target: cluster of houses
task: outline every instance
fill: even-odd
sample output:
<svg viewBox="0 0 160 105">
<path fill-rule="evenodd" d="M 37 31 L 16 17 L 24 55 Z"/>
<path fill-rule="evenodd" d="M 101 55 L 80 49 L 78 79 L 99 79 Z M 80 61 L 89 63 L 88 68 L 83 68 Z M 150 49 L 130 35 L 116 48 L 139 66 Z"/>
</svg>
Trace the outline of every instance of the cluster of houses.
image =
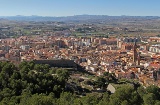
<svg viewBox="0 0 160 105">
<path fill-rule="evenodd" d="M 147 43 L 142 43 L 143 39 L 139 37 L 135 38 L 116 38 L 112 37 L 108 38 L 96 37 L 84 37 L 62 36 L 22 36 L 17 38 L 8 38 L 0 40 L 0 61 L 4 61 L 8 60 L 14 63 L 18 63 L 22 61 L 41 60 L 72 60 L 76 63 L 84 68 L 88 71 L 98 76 L 106 72 L 114 73 L 118 79 L 123 78 L 132 79 L 136 79 L 145 86 L 151 85 L 152 84 L 156 85 L 160 87 L 160 45 L 156 44 L 154 45 L 149 43 L 153 41 L 159 41 L 159 37 L 152 37 L 148 39 Z"/>
</svg>

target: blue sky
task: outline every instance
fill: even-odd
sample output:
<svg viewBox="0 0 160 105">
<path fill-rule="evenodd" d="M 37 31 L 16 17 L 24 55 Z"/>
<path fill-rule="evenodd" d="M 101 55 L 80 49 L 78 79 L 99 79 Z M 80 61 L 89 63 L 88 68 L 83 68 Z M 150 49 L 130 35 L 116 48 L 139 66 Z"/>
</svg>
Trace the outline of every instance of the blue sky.
<svg viewBox="0 0 160 105">
<path fill-rule="evenodd" d="M 160 0 L 0 0 L 0 16 L 6 16 L 23 15 L 28 16 L 32 15 L 45 16 L 69 16 L 85 14 L 96 15 L 103 15 L 118 16 L 122 15 L 137 16 L 160 16 Z"/>
</svg>

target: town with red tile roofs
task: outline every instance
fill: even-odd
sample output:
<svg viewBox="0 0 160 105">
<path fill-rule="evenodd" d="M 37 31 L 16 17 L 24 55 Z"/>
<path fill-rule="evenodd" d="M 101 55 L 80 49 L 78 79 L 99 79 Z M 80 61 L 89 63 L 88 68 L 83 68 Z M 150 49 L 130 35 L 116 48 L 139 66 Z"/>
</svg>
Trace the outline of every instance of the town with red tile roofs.
<svg viewBox="0 0 160 105">
<path fill-rule="evenodd" d="M 0 29 L 0 61 L 9 61 L 15 64 L 18 64 L 23 61 L 33 61 L 41 63 L 45 62 L 60 62 L 58 67 L 69 66 L 78 69 L 77 65 L 81 66 L 84 70 L 93 74 L 97 76 L 101 76 L 105 72 L 114 73 L 117 79 L 121 79 L 123 78 L 136 80 L 144 86 L 155 85 L 160 87 L 160 42 L 159 31 L 149 29 L 147 30 L 146 26 L 142 26 L 145 22 L 140 23 L 135 20 L 128 18 L 132 21 L 136 21 L 133 26 L 129 22 L 124 25 L 123 22 L 114 25 L 110 23 L 101 22 L 97 21 L 94 24 L 82 22 L 75 23 L 73 22 L 19 22 L 2 19 Z M 153 22 L 160 22 L 155 19 L 148 21 L 154 26 Z M 69 61 L 73 62 L 70 64 L 64 63 Z M 125 21 L 120 18 L 119 21 Z M 53 64 L 53 66 L 57 66 L 58 64 Z M 71 64 L 74 62 L 76 65 Z M 142 21 L 146 21 L 145 19 Z"/>
</svg>

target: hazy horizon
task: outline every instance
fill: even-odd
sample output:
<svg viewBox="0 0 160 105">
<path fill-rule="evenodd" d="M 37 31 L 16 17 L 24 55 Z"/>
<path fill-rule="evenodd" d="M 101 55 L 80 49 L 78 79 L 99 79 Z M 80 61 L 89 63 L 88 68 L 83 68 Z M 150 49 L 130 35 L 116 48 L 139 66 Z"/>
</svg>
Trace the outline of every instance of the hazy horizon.
<svg viewBox="0 0 160 105">
<path fill-rule="evenodd" d="M 44 16 L 57 17 L 70 16 L 87 14 L 92 15 L 101 15 L 116 16 L 120 16 L 124 15 L 129 16 L 160 16 L 160 11 L 159 13 L 160 8 L 159 3 L 160 5 L 160 1 L 156 0 L 110 0 L 64 0 L 11 0 L 0 0 L 1 3 L 0 4 L 1 9 L 0 10 L 0 16 L 17 16 L 15 15 L 30 16 L 34 15 L 37 16 Z"/>
<path fill-rule="evenodd" d="M 17 16 L 22 17 L 20 16 L 24 17 L 22 16 L 27 17 L 33 17 L 31 16 L 40 17 L 66 17 L 79 16 L 88 16 L 86 15 L 91 16 L 116 16 L 114 17 L 118 16 L 116 17 L 122 16 L 126 16 L 130 17 L 134 16 L 132 17 L 136 16 L 135 17 L 139 15 L 102 15 L 104 14 L 100 15 L 88 14 L 76 14 L 78 15 L 74 15 L 62 16 L 48 16 L 34 15 L 19 15 L 5 16 L 0 16 L 1 17 L 17 17 L 15 16 L 19 17 Z M 144 16 L 138 16 L 141 17 L 145 17 L 150 16 L 153 17 L 151 16 L 156 17 L 160 17 L 160 16 L 157 16 L 153 15 L 155 16 L 151 15 L 148 15 Z"/>
</svg>

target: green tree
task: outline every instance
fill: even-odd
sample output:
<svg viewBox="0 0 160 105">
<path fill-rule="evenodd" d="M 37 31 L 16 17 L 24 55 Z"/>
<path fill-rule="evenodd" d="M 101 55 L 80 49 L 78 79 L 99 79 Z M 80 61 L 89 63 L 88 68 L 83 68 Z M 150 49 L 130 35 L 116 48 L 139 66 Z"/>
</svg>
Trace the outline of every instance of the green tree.
<svg viewBox="0 0 160 105">
<path fill-rule="evenodd" d="M 100 99 L 101 99 L 102 95 L 98 93 L 93 93 L 89 94 L 86 94 L 88 95 L 81 98 L 81 103 L 84 105 L 97 105 L 98 104 Z"/>
<path fill-rule="evenodd" d="M 95 83 L 95 85 L 99 88 L 103 88 L 103 89 L 107 87 L 109 83 L 108 83 L 107 79 L 104 79 L 106 78 L 99 76 L 101 77 L 97 77 Z"/>
<path fill-rule="evenodd" d="M 152 86 L 148 86 L 146 89 L 146 92 L 149 93 L 153 93 L 155 95 L 156 99 L 160 99 L 160 91 L 159 87 L 158 87 L 154 85 L 150 85 Z"/>
<path fill-rule="evenodd" d="M 131 85 L 123 85 L 123 86 L 117 89 L 115 93 L 110 96 L 110 105 L 116 105 L 115 103 L 115 101 L 119 103 L 117 105 L 120 104 L 122 104 L 122 102 L 126 103 L 126 102 L 130 104 L 131 105 L 135 105 L 133 104 L 140 105 L 142 104 L 140 100 L 141 98 L 140 97 L 134 89 L 135 88 Z"/>
<path fill-rule="evenodd" d="M 62 92 L 59 99 L 58 98 L 57 104 L 60 105 L 70 105 L 74 103 L 74 95 L 73 95 L 70 93 L 66 92 Z"/>
<path fill-rule="evenodd" d="M 141 98 L 143 98 L 143 95 L 146 94 L 146 91 L 143 86 L 139 86 L 141 87 L 138 87 L 137 91 Z"/>
<path fill-rule="evenodd" d="M 68 80 L 69 76 L 69 72 L 67 70 L 63 69 L 59 70 L 57 70 L 56 73 L 58 75 L 58 79 L 59 78 L 63 80 Z"/>
<path fill-rule="evenodd" d="M 7 77 L 10 77 L 13 73 L 13 72 L 16 68 L 13 64 L 9 63 L 5 64 L 2 68 L 2 72 L 4 72 Z"/>
<path fill-rule="evenodd" d="M 107 92 L 105 94 L 104 92 L 102 99 L 100 100 L 98 105 L 108 105 L 109 104 L 109 100 L 110 96 Z"/>
<path fill-rule="evenodd" d="M 145 94 L 143 97 L 144 103 L 144 105 L 154 105 L 156 101 L 155 102 L 156 98 L 155 94 L 151 93 L 147 93 L 149 94 Z"/>
<path fill-rule="evenodd" d="M 54 102 L 52 98 L 43 94 L 35 94 L 30 97 L 27 96 L 22 98 L 21 102 L 20 100 L 20 105 L 54 105 Z M 26 100 L 27 98 L 27 102 Z"/>
</svg>

